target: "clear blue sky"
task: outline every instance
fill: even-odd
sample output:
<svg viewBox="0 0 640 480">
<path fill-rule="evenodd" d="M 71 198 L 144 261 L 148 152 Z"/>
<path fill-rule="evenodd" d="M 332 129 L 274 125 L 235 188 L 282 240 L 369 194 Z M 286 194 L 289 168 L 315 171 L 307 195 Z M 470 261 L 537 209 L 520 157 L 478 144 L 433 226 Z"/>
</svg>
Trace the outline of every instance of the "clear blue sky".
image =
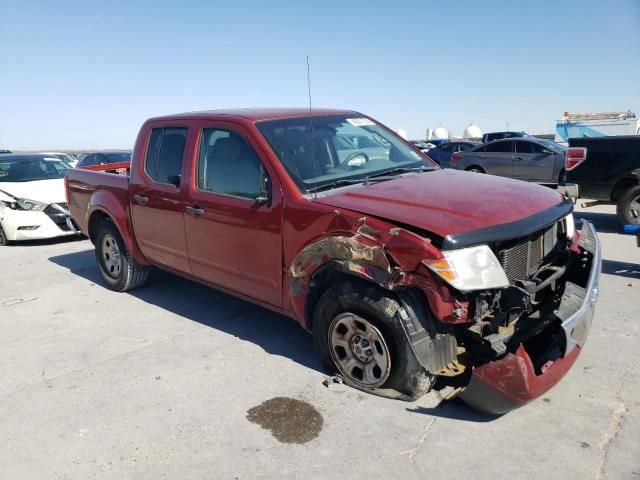
<svg viewBox="0 0 640 480">
<path fill-rule="evenodd" d="M 351 108 L 371 115 L 393 128 L 405 128 L 411 137 L 422 137 L 426 128 L 442 124 L 458 135 L 471 120 L 487 131 L 506 128 L 549 133 L 563 112 L 630 110 L 640 114 L 640 0 L 577 1 L 416 1 L 412 2 L 366 1 L 179 1 L 58 1 L 0 0 L 0 148 L 130 148 L 142 120 L 154 115 L 215 108 L 254 106 L 306 106 L 307 98 L 305 55 L 311 56 L 313 101 L 315 106 Z"/>
</svg>

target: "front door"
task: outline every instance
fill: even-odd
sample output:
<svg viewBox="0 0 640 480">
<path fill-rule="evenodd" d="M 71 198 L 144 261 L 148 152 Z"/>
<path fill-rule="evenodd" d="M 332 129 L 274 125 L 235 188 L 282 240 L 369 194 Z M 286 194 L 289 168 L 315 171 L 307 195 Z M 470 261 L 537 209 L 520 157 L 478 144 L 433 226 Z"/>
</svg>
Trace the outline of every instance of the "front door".
<svg viewBox="0 0 640 480">
<path fill-rule="evenodd" d="M 181 180 L 188 129 L 183 127 L 157 127 L 150 130 L 147 150 L 142 160 L 136 159 L 138 163 L 135 177 L 132 177 L 129 190 L 132 222 L 138 246 L 147 259 L 153 263 L 181 272 L 190 273 L 184 227 L 184 214 L 188 189 Z"/>
<path fill-rule="evenodd" d="M 514 177 L 526 181 L 541 182 L 552 181 L 555 163 L 555 155 L 551 151 L 536 143 L 524 140 L 518 140 L 513 142 L 515 143 L 515 148 L 513 166 Z"/>
<path fill-rule="evenodd" d="M 189 203 L 185 217 L 185 227 L 191 272 L 196 276 L 215 285 L 255 298 L 276 306 L 282 306 L 282 207 L 279 184 L 274 173 L 267 170 L 256 147 L 242 127 L 233 123 L 211 122 L 202 125 L 197 156 L 189 192 Z"/>
<path fill-rule="evenodd" d="M 480 164 L 488 174 L 510 177 L 513 177 L 513 141 L 509 140 L 502 140 L 488 143 L 484 150 L 486 155 L 482 160 Z"/>
</svg>

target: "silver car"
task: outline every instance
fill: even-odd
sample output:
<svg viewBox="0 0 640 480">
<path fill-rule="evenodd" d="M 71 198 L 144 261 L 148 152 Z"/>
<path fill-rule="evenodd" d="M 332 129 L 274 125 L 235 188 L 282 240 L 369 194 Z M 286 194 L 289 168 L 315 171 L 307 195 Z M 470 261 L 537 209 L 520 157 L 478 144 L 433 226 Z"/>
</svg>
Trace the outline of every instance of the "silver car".
<svg viewBox="0 0 640 480">
<path fill-rule="evenodd" d="M 493 141 L 470 150 L 452 154 L 450 161 L 450 168 L 481 173 L 485 173 L 533 182 L 556 184 L 564 174 L 564 167 L 566 148 L 552 141 L 533 138 L 520 138 Z"/>
</svg>

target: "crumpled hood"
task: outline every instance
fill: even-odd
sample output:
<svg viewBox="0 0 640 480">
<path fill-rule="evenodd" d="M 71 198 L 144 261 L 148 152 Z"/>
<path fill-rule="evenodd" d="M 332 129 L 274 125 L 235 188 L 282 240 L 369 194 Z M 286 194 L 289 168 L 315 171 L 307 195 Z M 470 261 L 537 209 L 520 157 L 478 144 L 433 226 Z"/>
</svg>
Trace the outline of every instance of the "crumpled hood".
<svg viewBox="0 0 640 480">
<path fill-rule="evenodd" d="M 61 203 L 66 202 L 64 187 L 64 178 L 59 179 L 53 179 L 24 182 L 0 182 L 0 191 L 5 192 L 17 198 L 24 198 L 47 204 L 54 203 Z"/>
<path fill-rule="evenodd" d="M 558 192 L 546 187 L 496 176 L 445 169 L 419 174 L 411 174 L 388 181 L 347 190 L 340 193 L 329 193 L 317 197 L 313 201 L 334 207 L 343 208 L 422 229 L 443 237 L 517 221 L 533 215 L 562 202 L 564 198 Z"/>
</svg>

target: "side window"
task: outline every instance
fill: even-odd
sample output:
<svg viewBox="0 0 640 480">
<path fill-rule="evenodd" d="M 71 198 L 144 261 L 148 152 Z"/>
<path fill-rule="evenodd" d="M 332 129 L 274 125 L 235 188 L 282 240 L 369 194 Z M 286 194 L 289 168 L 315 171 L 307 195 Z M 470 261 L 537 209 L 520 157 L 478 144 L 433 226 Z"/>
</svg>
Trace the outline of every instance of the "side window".
<svg viewBox="0 0 640 480">
<path fill-rule="evenodd" d="M 531 142 L 526 142 L 528 143 L 530 147 L 532 152 L 538 154 L 544 153 L 546 150 L 547 149 L 543 146 L 539 144 Z"/>
<path fill-rule="evenodd" d="M 442 151 L 445 152 L 451 152 L 455 151 L 455 148 L 456 144 L 454 143 L 447 143 L 442 146 Z"/>
<path fill-rule="evenodd" d="M 508 153 L 512 152 L 511 146 L 513 142 L 505 141 L 501 141 L 490 144 L 486 146 L 486 152 L 501 153 Z"/>
<path fill-rule="evenodd" d="M 262 165 L 256 153 L 243 137 L 231 131 L 215 128 L 210 128 L 203 131 L 198 158 L 198 172 L 197 185 L 200 190 L 251 199 L 255 199 L 262 194 L 261 180 L 263 176 Z"/>
<path fill-rule="evenodd" d="M 180 178 L 184 151 L 187 134 L 187 128 L 179 128 L 169 127 L 167 128 L 157 128 L 152 130 L 145 160 L 145 171 L 153 180 L 160 183 L 177 184 Z"/>
<path fill-rule="evenodd" d="M 532 146 L 533 144 L 529 142 L 520 141 L 516 141 L 515 144 L 515 151 L 518 153 L 533 153 Z"/>
<path fill-rule="evenodd" d="M 460 144 L 459 149 L 459 151 L 467 151 L 472 149 L 473 145 L 471 144 Z"/>
</svg>

